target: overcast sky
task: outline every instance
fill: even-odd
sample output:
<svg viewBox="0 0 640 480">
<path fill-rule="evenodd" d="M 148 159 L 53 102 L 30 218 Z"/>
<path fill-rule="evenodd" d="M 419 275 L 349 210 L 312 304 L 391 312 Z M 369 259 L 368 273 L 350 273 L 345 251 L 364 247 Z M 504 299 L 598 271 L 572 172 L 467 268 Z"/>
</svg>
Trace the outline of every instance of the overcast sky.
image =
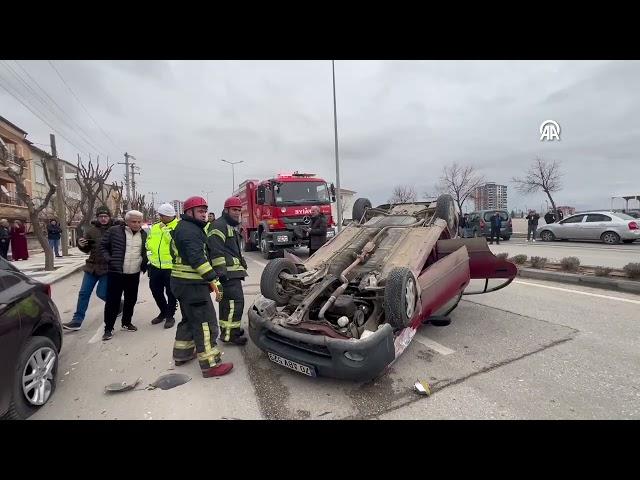
<svg viewBox="0 0 640 480">
<path fill-rule="evenodd" d="M 509 209 L 542 206 L 545 195 L 518 195 L 509 179 L 524 173 L 535 156 L 562 161 L 564 189 L 554 197 L 558 205 L 573 205 L 579 209 L 609 207 L 612 193 L 640 193 L 640 61 L 336 61 L 336 81 L 341 184 L 376 203 L 386 202 L 394 185 L 412 184 L 420 194 L 433 191 L 444 165 L 456 162 L 475 165 L 488 180 L 508 185 Z M 331 61 L 52 61 L 1 61 L 0 84 L 32 102 L 31 108 L 55 128 L 59 156 L 74 162 L 78 153 L 122 162 L 125 150 L 135 156 L 140 169 L 139 192 L 157 192 L 156 203 L 209 191 L 210 204 L 217 213 L 231 190 L 231 167 L 219 159 L 245 162 L 236 166 L 236 184 L 247 178 L 266 178 L 280 171 L 305 170 L 335 181 Z M 30 141 L 47 144 L 53 129 L 0 87 L 0 114 L 28 132 Z M 539 126 L 550 118 L 561 125 L 561 142 L 540 142 Z M 116 165 L 112 179 L 122 181 L 125 167 Z M 59 116 L 55 116 L 34 96 L 36 92 Z M 54 65 L 83 105 L 78 102 L 56 72 Z M 50 96 L 45 97 L 33 80 Z"/>
</svg>

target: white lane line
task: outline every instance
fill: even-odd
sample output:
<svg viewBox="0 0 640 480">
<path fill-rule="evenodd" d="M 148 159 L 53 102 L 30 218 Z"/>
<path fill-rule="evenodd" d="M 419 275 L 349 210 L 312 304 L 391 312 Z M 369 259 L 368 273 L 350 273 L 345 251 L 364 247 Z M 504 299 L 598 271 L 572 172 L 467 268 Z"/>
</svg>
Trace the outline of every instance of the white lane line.
<svg viewBox="0 0 640 480">
<path fill-rule="evenodd" d="M 455 353 L 455 350 L 450 349 L 442 345 L 435 341 L 423 336 L 416 335 L 414 340 L 420 343 L 427 348 L 443 355 L 447 355 Z"/>
<path fill-rule="evenodd" d="M 512 283 L 514 283 L 532 286 L 554 290 L 567 292 L 572 293 L 600 298 L 607 299 L 640 305 L 640 301 L 613 296 L 598 294 L 576 290 L 557 287 L 555 287 L 517 280 Z"/>
<path fill-rule="evenodd" d="M 104 327 L 102 324 L 98 329 L 94 335 L 88 342 L 90 344 L 97 343 L 101 338 Z"/>
</svg>

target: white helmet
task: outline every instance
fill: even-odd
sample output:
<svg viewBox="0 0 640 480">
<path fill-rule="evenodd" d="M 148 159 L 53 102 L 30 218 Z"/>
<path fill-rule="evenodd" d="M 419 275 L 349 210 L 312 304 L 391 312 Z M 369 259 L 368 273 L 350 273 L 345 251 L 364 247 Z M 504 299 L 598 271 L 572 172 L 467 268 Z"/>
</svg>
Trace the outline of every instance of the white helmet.
<svg viewBox="0 0 640 480">
<path fill-rule="evenodd" d="M 176 212 L 174 208 L 171 204 L 167 203 L 163 203 L 158 209 L 158 213 L 161 215 L 169 217 L 174 217 L 176 216 Z"/>
</svg>

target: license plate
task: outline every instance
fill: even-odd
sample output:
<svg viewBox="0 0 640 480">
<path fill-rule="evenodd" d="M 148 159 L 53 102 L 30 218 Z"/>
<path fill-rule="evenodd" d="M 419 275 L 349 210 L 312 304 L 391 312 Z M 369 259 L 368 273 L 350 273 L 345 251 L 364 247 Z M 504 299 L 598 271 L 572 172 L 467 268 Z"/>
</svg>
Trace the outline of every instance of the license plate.
<svg viewBox="0 0 640 480">
<path fill-rule="evenodd" d="M 297 363 L 267 351 L 269 359 L 273 362 L 286 367 L 293 370 L 308 376 L 314 377 L 316 376 L 315 369 L 311 367 Z"/>
<path fill-rule="evenodd" d="M 327 234 L 327 238 L 333 237 L 334 236 L 334 232 L 332 231 L 328 231 Z"/>
</svg>

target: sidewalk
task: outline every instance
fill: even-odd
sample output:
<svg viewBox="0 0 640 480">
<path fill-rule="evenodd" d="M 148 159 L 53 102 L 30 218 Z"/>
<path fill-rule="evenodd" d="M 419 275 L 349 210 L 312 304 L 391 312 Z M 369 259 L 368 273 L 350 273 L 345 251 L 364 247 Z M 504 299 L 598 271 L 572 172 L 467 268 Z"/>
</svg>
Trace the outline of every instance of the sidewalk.
<svg viewBox="0 0 640 480">
<path fill-rule="evenodd" d="M 13 265 L 30 277 L 46 284 L 52 284 L 74 273 L 83 267 L 89 255 L 83 253 L 77 248 L 69 248 L 69 256 L 61 258 L 54 258 L 54 270 L 49 272 L 44 270 L 45 264 L 45 257 L 44 252 L 34 253 L 30 252 L 30 258 L 25 261 L 20 261 L 12 262 Z"/>
</svg>

